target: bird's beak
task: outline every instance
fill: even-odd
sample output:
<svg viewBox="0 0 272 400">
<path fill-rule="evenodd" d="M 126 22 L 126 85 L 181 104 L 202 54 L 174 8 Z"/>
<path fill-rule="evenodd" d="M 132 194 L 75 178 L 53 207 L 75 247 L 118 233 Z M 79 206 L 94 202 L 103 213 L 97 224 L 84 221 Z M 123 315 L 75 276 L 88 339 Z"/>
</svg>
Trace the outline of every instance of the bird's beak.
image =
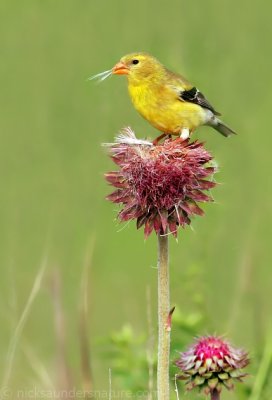
<svg viewBox="0 0 272 400">
<path fill-rule="evenodd" d="M 121 75 L 127 74 L 129 73 L 129 69 L 128 68 L 123 62 L 118 62 L 112 69 L 112 74 Z"/>
</svg>

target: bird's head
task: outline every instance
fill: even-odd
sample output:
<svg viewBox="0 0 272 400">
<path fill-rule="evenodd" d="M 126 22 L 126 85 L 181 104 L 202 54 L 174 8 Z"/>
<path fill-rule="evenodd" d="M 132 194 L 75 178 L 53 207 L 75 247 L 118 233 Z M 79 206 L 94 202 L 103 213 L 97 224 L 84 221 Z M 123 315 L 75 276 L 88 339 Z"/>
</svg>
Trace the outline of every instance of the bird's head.
<svg viewBox="0 0 272 400">
<path fill-rule="evenodd" d="M 93 76 L 89 78 L 90 80 L 94 79 L 98 79 L 101 81 L 112 75 L 126 75 L 130 83 L 136 84 L 141 83 L 145 80 L 149 80 L 153 81 L 161 77 L 165 70 L 163 66 L 156 58 L 152 56 L 147 53 L 141 52 L 135 52 L 122 57 L 118 63 L 110 70 L 105 71 Z"/>
<path fill-rule="evenodd" d="M 112 74 L 117 75 L 127 75 L 129 81 L 132 82 L 141 81 L 145 79 L 153 79 L 153 77 L 157 77 L 164 69 L 162 65 L 157 59 L 150 55 L 142 52 L 128 54 L 121 58 L 119 62 L 112 68 Z"/>
</svg>

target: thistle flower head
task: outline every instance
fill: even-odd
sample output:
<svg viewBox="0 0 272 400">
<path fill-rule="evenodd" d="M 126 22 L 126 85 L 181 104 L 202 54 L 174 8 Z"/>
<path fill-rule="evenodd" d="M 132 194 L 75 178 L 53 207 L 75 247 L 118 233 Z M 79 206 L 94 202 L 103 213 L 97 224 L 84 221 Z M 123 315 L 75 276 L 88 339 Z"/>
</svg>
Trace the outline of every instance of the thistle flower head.
<svg viewBox="0 0 272 400">
<path fill-rule="evenodd" d="M 224 385 L 228 389 L 233 389 L 235 379 L 241 381 L 246 374 L 240 371 L 249 364 L 248 354 L 243 350 L 234 348 L 226 341 L 214 336 L 201 337 L 185 352 L 180 354 L 180 359 L 174 363 L 180 368 L 181 372 L 178 378 L 186 381 L 186 387 L 188 391 L 194 388 L 198 388 L 204 391 L 206 395 L 217 389 L 219 393 Z"/>
<path fill-rule="evenodd" d="M 119 167 L 118 171 L 109 172 L 105 176 L 107 181 L 117 189 L 107 197 L 110 201 L 123 205 L 117 217 L 122 221 L 137 219 L 137 229 L 144 225 L 146 238 L 154 229 L 157 234 L 165 234 L 170 231 L 176 237 L 178 227 L 190 225 L 192 215 L 204 215 L 203 210 L 199 207 L 198 202 L 209 202 L 213 200 L 208 192 L 216 183 L 211 180 L 216 168 L 209 163 L 213 158 L 200 142 L 196 141 L 190 143 L 179 138 L 174 140 L 165 140 L 162 144 L 155 146 L 151 142 L 138 140 L 132 131 L 128 129 L 118 137 L 116 143 L 109 145 L 109 151 L 113 160 Z"/>
</svg>

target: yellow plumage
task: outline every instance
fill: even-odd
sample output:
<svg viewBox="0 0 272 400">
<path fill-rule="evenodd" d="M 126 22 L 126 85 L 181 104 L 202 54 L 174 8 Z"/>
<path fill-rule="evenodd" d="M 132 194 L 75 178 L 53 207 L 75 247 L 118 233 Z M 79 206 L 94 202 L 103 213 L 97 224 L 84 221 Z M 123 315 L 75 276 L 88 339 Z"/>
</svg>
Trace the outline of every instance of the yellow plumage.
<svg viewBox="0 0 272 400">
<path fill-rule="evenodd" d="M 99 77 L 106 78 L 109 74 L 126 75 L 128 80 L 128 89 L 133 105 L 140 114 L 156 128 L 165 134 L 176 135 L 181 135 L 184 139 L 188 137 L 190 133 L 200 125 L 210 125 L 226 137 L 235 132 L 222 123 L 217 116 L 219 115 L 205 98 L 201 92 L 191 84 L 181 75 L 171 72 L 166 68 L 154 57 L 146 53 L 133 53 L 123 57 L 111 70 L 97 75 Z"/>
<path fill-rule="evenodd" d="M 179 135 L 183 128 L 188 128 L 190 132 L 205 122 L 205 113 L 202 108 L 197 105 L 187 102 L 182 102 L 178 100 L 170 90 L 167 90 L 167 86 L 161 86 L 146 84 L 142 84 L 140 87 L 129 83 L 128 89 L 134 106 L 139 113 L 157 129 L 165 133 Z"/>
</svg>

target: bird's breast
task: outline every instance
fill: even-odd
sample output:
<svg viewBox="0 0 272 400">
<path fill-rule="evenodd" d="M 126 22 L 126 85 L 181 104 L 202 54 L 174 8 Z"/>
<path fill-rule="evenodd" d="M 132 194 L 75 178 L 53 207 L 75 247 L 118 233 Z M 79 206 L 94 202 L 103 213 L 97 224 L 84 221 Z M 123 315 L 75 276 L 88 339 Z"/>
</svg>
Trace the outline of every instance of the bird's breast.
<svg viewBox="0 0 272 400">
<path fill-rule="evenodd" d="M 165 114 L 167 109 L 167 105 L 165 101 L 161 96 L 161 91 L 158 89 L 155 90 L 145 85 L 135 86 L 130 85 L 129 88 L 129 93 L 133 104 L 136 110 L 147 120 L 154 126 L 158 129 L 163 130 L 162 123 L 165 118 Z"/>
<path fill-rule="evenodd" d="M 204 115 L 204 110 L 199 106 L 191 103 L 179 101 L 174 94 L 164 89 L 164 88 L 141 85 L 137 86 L 129 85 L 129 93 L 134 106 L 138 112 L 156 128 L 161 131 L 167 133 L 176 134 L 178 135 L 184 127 L 191 130 L 204 123 L 205 116 Z"/>
<path fill-rule="evenodd" d="M 156 107 L 156 102 L 157 102 L 156 98 L 150 89 L 147 87 L 143 85 L 138 86 L 134 86 L 130 85 L 129 88 L 129 93 L 134 106 L 137 110 L 139 113 L 144 114 L 155 107 Z"/>
</svg>

